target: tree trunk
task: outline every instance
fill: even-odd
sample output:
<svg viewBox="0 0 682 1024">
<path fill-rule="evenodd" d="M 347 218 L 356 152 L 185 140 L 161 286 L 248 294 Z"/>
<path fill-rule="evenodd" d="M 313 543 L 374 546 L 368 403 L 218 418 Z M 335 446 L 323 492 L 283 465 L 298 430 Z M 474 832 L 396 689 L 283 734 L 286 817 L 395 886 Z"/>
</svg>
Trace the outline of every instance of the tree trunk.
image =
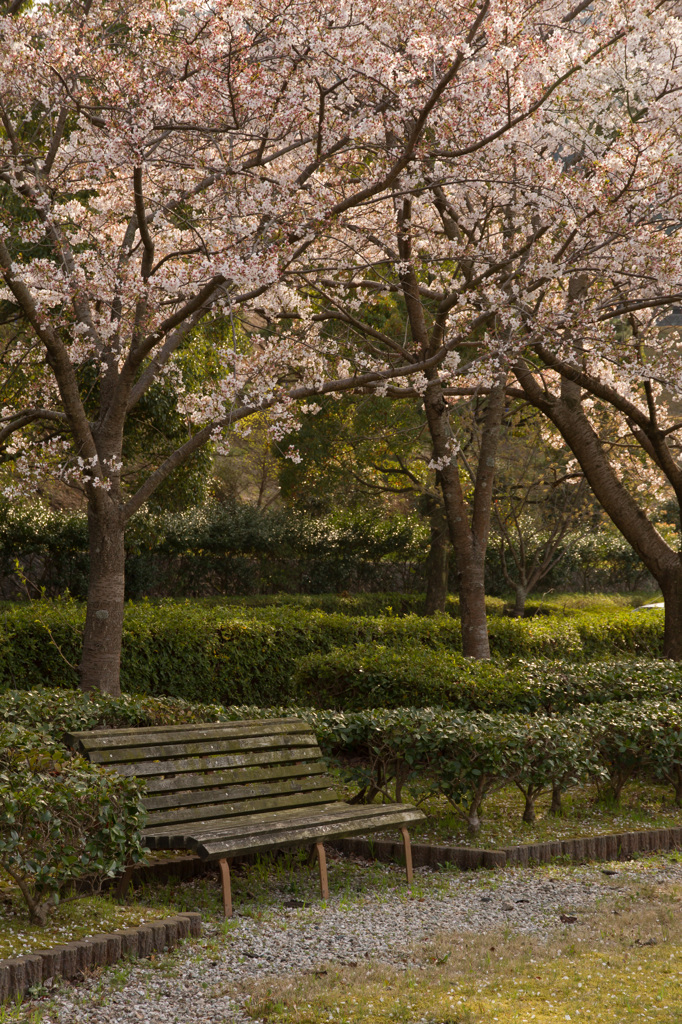
<svg viewBox="0 0 682 1024">
<path fill-rule="evenodd" d="M 425 412 L 433 447 L 433 457 L 443 497 L 449 535 L 455 560 L 459 594 L 462 631 L 462 651 L 467 658 L 490 659 L 490 653 L 485 602 L 485 562 L 491 515 L 495 460 L 504 408 L 504 386 L 495 387 L 489 397 L 483 428 L 481 445 L 474 485 L 473 503 L 466 500 L 460 478 L 460 472 L 449 415 L 449 408 L 443 394 L 440 380 L 436 377 L 430 381 L 424 397 Z"/>
<path fill-rule="evenodd" d="M 558 817 L 563 816 L 562 793 L 562 787 L 558 784 L 554 784 L 552 788 L 552 796 L 551 805 L 548 812 L 551 816 Z"/>
<path fill-rule="evenodd" d="M 445 612 L 448 588 L 449 551 L 448 528 L 442 508 L 435 500 L 430 507 L 430 548 L 426 564 L 427 581 L 425 607 L 425 615 L 432 615 L 437 612 Z"/>
<path fill-rule="evenodd" d="M 482 801 L 480 797 L 474 797 L 469 806 L 467 812 L 467 823 L 469 832 L 474 835 L 480 831 L 481 823 L 479 812 Z"/>
<path fill-rule="evenodd" d="M 663 594 L 665 605 L 663 656 L 678 661 L 682 661 L 682 561 L 680 561 L 679 568 L 670 572 L 665 579 L 659 581 Z"/>
<path fill-rule="evenodd" d="M 664 657 L 682 661 L 682 555 L 668 544 L 623 484 L 612 466 L 602 443 L 581 407 L 581 394 L 579 386 L 562 378 L 561 397 L 550 395 L 538 385 L 528 367 L 520 362 L 513 369 L 529 401 L 546 414 L 558 429 L 578 460 L 585 477 L 600 504 L 622 534 L 642 560 L 661 588 L 665 600 Z"/>
<path fill-rule="evenodd" d="M 678 765 L 672 774 L 667 776 L 668 780 L 673 784 L 675 795 L 675 807 L 682 807 L 682 771 Z"/>
<path fill-rule="evenodd" d="M 528 592 L 526 587 L 517 583 L 515 587 L 515 594 L 514 617 L 524 617 L 525 611 L 525 605 Z"/>
<path fill-rule="evenodd" d="M 123 518 L 106 494 L 100 494 L 90 501 L 88 512 L 90 570 L 82 657 L 80 665 L 81 686 L 83 690 L 100 692 L 114 696 L 120 695 L 120 664 L 124 608 L 125 556 Z"/>
<path fill-rule="evenodd" d="M 485 548 L 482 552 L 475 543 L 458 553 L 456 560 L 462 634 L 462 651 L 465 657 L 480 659 L 490 659 L 491 655 L 487 626 L 487 616 L 485 602 Z"/>
<path fill-rule="evenodd" d="M 531 824 L 536 821 L 535 802 L 535 796 L 527 792 L 525 795 L 525 803 L 523 815 L 523 822 Z"/>
</svg>

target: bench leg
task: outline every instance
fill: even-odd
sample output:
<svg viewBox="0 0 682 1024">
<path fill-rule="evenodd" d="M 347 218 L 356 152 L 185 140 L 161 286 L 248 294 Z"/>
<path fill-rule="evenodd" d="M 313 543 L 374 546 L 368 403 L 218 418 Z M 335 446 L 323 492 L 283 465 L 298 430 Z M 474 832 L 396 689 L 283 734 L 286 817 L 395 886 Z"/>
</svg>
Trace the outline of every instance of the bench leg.
<svg viewBox="0 0 682 1024">
<path fill-rule="evenodd" d="M 126 867 L 116 889 L 115 895 L 116 899 L 122 900 L 124 898 L 131 880 L 134 868 L 132 864 L 126 865 Z"/>
<path fill-rule="evenodd" d="M 233 915 L 232 906 L 230 874 L 229 864 L 227 859 L 220 859 L 219 864 L 221 876 L 222 891 L 224 912 L 225 918 L 232 918 Z"/>
<path fill-rule="evenodd" d="M 401 830 L 403 837 L 404 849 L 405 857 L 407 882 L 409 886 L 412 883 L 413 877 L 413 871 L 411 845 L 409 833 L 407 827 L 402 827 Z"/>
<path fill-rule="evenodd" d="M 323 842 L 318 842 L 315 845 L 319 865 L 320 881 L 320 887 L 322 898 L 326 900 L 329 896 L 329 892 L 327 872 L 326 855 Z"/>
</svg>

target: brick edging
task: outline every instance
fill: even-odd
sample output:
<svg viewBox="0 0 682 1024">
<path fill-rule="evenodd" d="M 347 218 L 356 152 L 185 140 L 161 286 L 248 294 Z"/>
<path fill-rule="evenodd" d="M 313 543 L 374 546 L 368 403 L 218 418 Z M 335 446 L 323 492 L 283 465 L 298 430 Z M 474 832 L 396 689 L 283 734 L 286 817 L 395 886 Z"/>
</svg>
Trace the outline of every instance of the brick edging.
<svg viewBox="0 0 682 1024">
<path fill-rule="evenodd" d="M 643 830 L 632 832 L 613 833 L 592 837 L 513 846 L 495 850 L 413 843 L 411 847 L 414 866 L 436 866 L 451 862 L 462 870 L 489 869 L 546 863 L 560 857 L 574 862 L 624 860 L 640 853 L 682 849 L 682 826 L 668 829 Z M 132 879 L 146 882 L 167 880 L 171 878 L 188 879 L 216 869 L 216 863 L 204 861 L 194 855 L 181 855 L 148 864 L 136 866 Z M 387 862 L 404 861 L 403 841 L 373 840 L 358 838 L 325 839 L 326 846 L 346 855 L 354 855 Z M 234 863 L 255 861 L 255 855 L 234 858 Z"/>
<path fill-rule="evenodd" d="M 36 951 L 16 958 L 0 960 L 0 1004 L 25 994 L 28 989 L 56 977 L 81 979 L 91 968 L 114 964 L 124 956 L 147 957 L 175 946 L 182 939 L 201 936 L 201 914 L 189 911 L 166 919 L 151 921 L 138 926 L 82 939 L 49 949 Z"/>
<path fill-rule="evenodd" d="M 463 870 L 502 868 L 508 866 L 525 866 L 550 862 L 560 856 L 575 862 L 625 860 L 637 853 L 682 849 L 682 827 L 607 834 L 600 836 L 507 847 L 499 850 L 490 850 L 462 847 L 451 847 L 416 843 L 411 845 L 414 866 L 435 866 L 451 862 Z M 329 840 L 326 844 L 342 853 L 384 861 L 404 861 L 403 842 L 354 838 Z"/>
</svg>

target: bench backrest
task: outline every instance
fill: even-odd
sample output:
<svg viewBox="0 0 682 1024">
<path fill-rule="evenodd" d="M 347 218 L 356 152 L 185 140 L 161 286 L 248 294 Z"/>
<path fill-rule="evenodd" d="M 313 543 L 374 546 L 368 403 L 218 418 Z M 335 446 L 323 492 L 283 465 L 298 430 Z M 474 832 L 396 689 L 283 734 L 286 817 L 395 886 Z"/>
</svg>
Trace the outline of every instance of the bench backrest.
<svg viewBox="0 0 682 1024">
<path fill-rule="evenodd" d="M 65 738 L 67 743 L 92 762 L 108 766 L 127 776 L 138 776 L 146 785 L 147 830 L 200 821 L 285 809 L 289 810 L 332 802 L 339 799 L 331 786 L 316 738 L 308 724 L 296 718 L 285 718 L 130 729 L 116 729 L 69 733 Z"/>
</svg>

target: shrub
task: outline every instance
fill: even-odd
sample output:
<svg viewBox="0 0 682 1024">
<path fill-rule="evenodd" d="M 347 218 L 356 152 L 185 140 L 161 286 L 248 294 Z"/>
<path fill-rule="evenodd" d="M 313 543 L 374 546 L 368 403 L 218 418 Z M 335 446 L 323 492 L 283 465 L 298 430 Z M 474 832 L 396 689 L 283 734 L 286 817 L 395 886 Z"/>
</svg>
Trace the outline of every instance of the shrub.
<svg viewBox="0 0 682 1024">
<path fill-rule="evenodd" d="M 299 661 L 294 674 L 294 690 L 316 706 L 350 710 L 441 705 L 467 710 L 503 710 L 521 708 L 533 710 L 540 706 L 540 695 L 536 684 L 524 681 L 521 671 L 498 662 L 477 662 L 464 658 L 461 654 L 406 645 L 394 646 L 359 644 L 353 647 L 335 649 L 328 653 L 309 655 Z"/>
<path fill-rule="evenodd" d="M 75 882 L 86 882 L 95 889 L 105 877 L 111 877 L 144 854 L 139 832 L 144 820 L 139 782 L 112 774 L 80 758 L 71 757 L 48 736 L 11 724 L 0 725 L 0 866 L 18 887 L 27 905 L 31 921 L 42 925 L 65 892 Z"/>
<path fill-rule="evenodd" d="M 498 786 L 514 783 L 525 796 L 525 820 L 531 819 L 538 794 L 552 788 L 554 811 L 560 810 L 560 794 L 587 776 L 605 778 L 616 801 L 629 781 L 637 775 L 667 780 L 674 787 L 679 801 L 682 776 L 682 703 L 649 699 L 638 703 L 623 701 L 576 708 L 569 714 L 485 714 L 433 707 L 344 711 L 294 706 L 279 707 L 194 705 L 178 699 L 126 696 L 115 698 L 43 690 L 0 695 L 0 730 L 30 727 L 34 738 L 41 723 L 51 734 L 32 741 L 40 759 L 32 767 L 43 772 L 51 757 L 63 758 L 66 752 L 54 753 L 64 732 L 100 726 L 139 726 L 186 722 L 232 720 L 295 715 L 307 721 L 316 732 L 324 757 L 339 767 L 347 782 L 357 786 L 356 800 L 372 802 L 376 797 L 399 801 L 407 785 L 412 799 L 419 803 L 440 793 L 476 831 L 486 796 Z"/>
<path fill-rule="evenodd" d="M 682 807 L 682 711 L 679 706 L 658 702 L 653 702 L 640 709 L 640 714 L 645 715 L 643 726 L 645 736 L 647 764 L 656 778 L 668 781 L 674 789 L 676 807 Z"/>
<path fill-rule="evenodd" d="M 548 790 L 552 791 L 551 814 L 561 814 L 561 794 L 588 776 L 598 776 L 600 772 L 599 753 L 591 731 L 586 732 L 576 728 L 565 717 L 523 716 L 509 717 L 505 724 L 507 732 L 514 729 L 518 746 L 518 769 L 513 781 L 525 799 L 523 820 L 530 823 L 535 822 L 535 803 L 539 795 Z"/>
<path fill-rule="evenodd" d="M 335 648 L 353 648 L 362 645 L 413 649 L 404 657 L 414 662 L 421 649 L 455 655 L 461 648 L 460 623 L 445 614 L 432 619 L 415 616 L 355 616 L 289 607 L 249 609 L 192 602 L 129 603 L 125 615 L 122 658 L 122 687 L 125 692 L 175 696 L 201 703 L 308 703 L 318 691 L 313 672 L 294 676 L 298 665 L 309 655 L 328 655 Z M 613 656 L 614 649 L 651 654 L 661 647 L 662 616 L 618 612 L 604 617 L 587 614 L 566 619 L 507 620 L 499 616 L 490 620 L 491 643 L 498 657 L 513 659 L 570 658 L 575 661 Z M 48 685 L 69 688 L 76 686 L 84 615 L 83 606 L 60 601 L 6 607 L 0 625 L 0 690 Z M 419 672 L 415 662 L 410 683 L 403 667 L 392 681 L 383 669 L 377 693 L 386 691 L 388 704 L 399 699 L 398 682 L 416 692 Z M 491 688 L 490 709 L 535 708 L 532 687 L 514 703 L 494 703 Z M 500 669 L 480 668 L 456 677 L 489 679 L 509 673 L 508 665 Z M 327 675 L 336 701 L 341 698 L 330 668 Z M 446 660 L 436 666 L 448 679 L 454 676 Z M 513 671 L 511 680 L 523 688 L 523 672 Z M 316 662 L 316 672 L 325 663 Z"/>
<path fill-rule="evenodd" d="M 42 688 L 29 691 L 9 691 L 0 695 L 0 725 L 13 725 L 44 732 L 59 744 L 65 733 L 89 729 L 158 726 L 219 720 L 225 717 L 225 711 L 220 706 L 195 704 L 176 698 L 152 697 L 129 695 L 114 697 L 100 694 Z"/>
<path fill-rule="evenodd" d="M 577 706 L 659 697 L 682 698 L 682 666 L 665 661 L 639 661 L 598 662 L 582 665 L 556 661 L 495 660 L 484 662 L 466 659 L 458 653 L 413 646 L 378 646 L 359 644 L 355 646 L 307 656 L 299 661 L 294 676 L 293 692 L 316 706 L 350 710 L 376 707 L 427 706 L 436 704 L 462 711 L 503 712 L 566 712 Z"/>
<path fill-rule="evenodd" d="M 621 702 L 583 710 L 567 718 L 568 725 L 574 733 L 583 737 L 585 742 L 595 746 L 599 763 L 608 782 L 607 793 L 614 803 L 618 803 L 624 788 L 635 776 L 643 773 L 647 766 L 647 738 L 642 707 L 638 704 Z"/>
</svg>

